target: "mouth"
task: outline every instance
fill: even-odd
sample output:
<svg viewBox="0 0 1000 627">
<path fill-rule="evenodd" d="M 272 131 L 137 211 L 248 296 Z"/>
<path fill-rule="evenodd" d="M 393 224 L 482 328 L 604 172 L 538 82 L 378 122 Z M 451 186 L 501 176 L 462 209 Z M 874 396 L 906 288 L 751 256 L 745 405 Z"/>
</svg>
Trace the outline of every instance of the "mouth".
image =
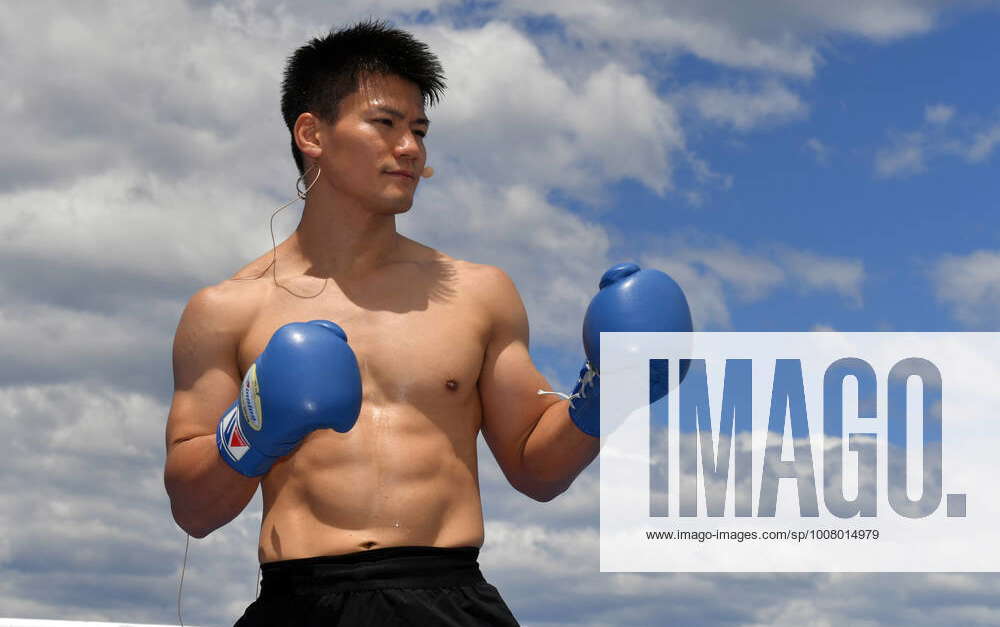
<svg viewBox="0 0 1000 627">
<path fill-rule="evenodd" d="M 404 178 L 415 180 L 415 175 L 413 172 L 401 170 L 396 170 L 398 171 L 393 171 L 387 172 L 387 174 Z"/>
</svg>

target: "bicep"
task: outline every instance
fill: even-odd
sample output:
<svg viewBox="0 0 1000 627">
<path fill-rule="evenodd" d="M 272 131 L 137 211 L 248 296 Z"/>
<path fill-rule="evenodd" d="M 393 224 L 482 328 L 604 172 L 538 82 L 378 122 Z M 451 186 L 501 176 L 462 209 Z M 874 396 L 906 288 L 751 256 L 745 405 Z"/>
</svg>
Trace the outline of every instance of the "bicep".
<svg viewBox="0 0 1000 627">
<path fill-rule="evenodd" d="M 236 354 L 237 335 L 231 318 L 227 313 L 227 302 L 210 288 L 205 288 L 194 295 L 183 312 L 174 338 L 173 357 L 174 392 L 166 427 L 166 442 L 168 453 L 174 444 L 197 436 L 213 434 L 220 416 L 231 404 L 238 394 L 240 378 Z"/>
<path fill-rule="evenodd" d="M 482 428 L 485 439 L 501 467 L 508 476 L 518 468 L 525 442 L 546 408 L 557 401 L 558 397 L 537 395 L 539 389 L 550 389 L 547 381 L 530 359 L 528 321 L 524 307 L 515 287 L 506 275 L 498 271 L 491 299 L 492 329 L 486 352 L 479 385 L 483 413 Z"/>
</svg>

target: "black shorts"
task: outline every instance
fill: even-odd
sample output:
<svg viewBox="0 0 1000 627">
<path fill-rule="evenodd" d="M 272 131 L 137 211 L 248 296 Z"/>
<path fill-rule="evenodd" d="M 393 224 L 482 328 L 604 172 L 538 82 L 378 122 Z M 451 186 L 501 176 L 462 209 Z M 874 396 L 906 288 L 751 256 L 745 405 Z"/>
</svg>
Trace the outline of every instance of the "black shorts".
<svg viewBox="0 0 1000 627">
<path fill-rule="evenodd" d="M 477 563 L 479 548 L 390 547 L 337 556 L 297 559 L 261 564 L 262 576 L 260 597 L 250 605 L 234 627 L 359 626 L 472 626 L 518 626 L 517 622 L 495 587 L 486 582 Z"/>
</svg>

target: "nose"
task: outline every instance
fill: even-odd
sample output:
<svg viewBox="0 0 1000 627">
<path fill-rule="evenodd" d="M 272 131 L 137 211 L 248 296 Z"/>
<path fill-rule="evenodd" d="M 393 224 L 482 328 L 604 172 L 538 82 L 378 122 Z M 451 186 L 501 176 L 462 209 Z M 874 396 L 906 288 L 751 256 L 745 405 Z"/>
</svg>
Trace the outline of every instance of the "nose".
<svg viewBox="0 0 1000 627">
<path fill-rule="evenodd" d="M 396 145 L 395 152 L 397 159 L 406 159 L 414 161 L 418 161 L 422 152 L 422 146 L 418 140 L 418 138 L 413 131 L 408 130 L 402 134 Z"/>
</svg>

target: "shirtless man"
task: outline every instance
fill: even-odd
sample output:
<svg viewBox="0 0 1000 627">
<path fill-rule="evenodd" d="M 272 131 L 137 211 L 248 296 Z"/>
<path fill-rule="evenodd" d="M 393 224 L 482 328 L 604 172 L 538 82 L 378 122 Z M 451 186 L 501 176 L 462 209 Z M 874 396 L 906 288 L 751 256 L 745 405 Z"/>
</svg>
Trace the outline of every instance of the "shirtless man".
<svg viewBox="0 0 1000 627">
<path fill-rule="evenodd" d="M 478 481 L 476 440 L 480 429 L 513 488 L 544 502 L 563 492 L 598 453 L 598 439 L 582 432 L 569 419 L 566 400 L 536 392 L 550 387 L 528 357 L 528 319 L 514 284 L 501 269 L 458 260 L 398 234 L 395 216 L 409 209 L 425 163 L 426 105 L 443 86 L 436 58 L 407 34 L 369 22 L 313 42 L 293 54 L 287 69 L 283 104 L 296 101 L 294 90 L 312 89 L 297 99 L 306 109 L 289 112 L 294 150 L 309 189 L 299 227 L 276 248 L 277 272 L 270 251 L 227 280 L 196 292 L 182 315 L 174 341 L 175 392 L 166 430 L 165 482 L 176 524 L 198 539 L 236 518 L 261 486 L 263 514 L 258 553 L 265 572 L 260 602 L 270 599 L 269 576 L 281 570 L 267 566 L 319 556 L 345 556 L 390 547 L 460 548 L 460 552 L 432 551 L 402 555 L 472 574 L 460 582 L 472 597 L 468 624 L 517 624 L 493 588 L 482 582 L 474 559 L 485 537 Z M 316 319 L 332 320 L 344 330 L 359 366 L 363 396 L 356 424 L 347 432 L 317 429 L 260 477 L 247 477 L 230 467 L 217 446 L 217 424 L 237 397 L 244 375 L 280 326 Z M 342 88 L 362 69 L 339 102 L 318 103 L 320 69 L 335 68 Z M 371 572 L 374 579 L 413 575 L 384 566 Z M 465 607 L 444 596 L 436 602 L 452 612 Z M 377 624 L 377 614 L 350 614 Z M 383 561 L 406 559 L 390 552 Z M 255 617 L 252 604 L 242 624 Z M 289 607 L 283 624 L 293 624 Z M 314 112 L 335 110 L 326 118 Z"/>
<path fill-rule="evenodd" d="M 221 283 L 200 290 L 188 301 L 174 340 L 175 391 L 166 429 L 165 482 L 176 524 L 198 539 L 236 518 L 260 486 L 264 505 L 258 552 L 263 574 L 262 591 L 237 625 L 376 624 L 517 625 L 497 591 L 482 578 L 476 559 L 484 537 L 477 464 L 477 436 L 480 430 L 513 488 L 543 502 L 561 494 L 598 453 L 599 440 L 563 398 L 536 393 L 551 386 L 530 361 L 526 312 L 512 280 L 500 269 L 456 259 L 397 234 L 395 216 L 410 209 L 427 157 L 423 141 L 429 125 L 424 109 L 443 89 L 440 65 L 427 48 L 408 34 L 371 21 L 314 40 L 294 53 L 286 69 L 282 106 L 307 199 L 299 226 L 287 240 Z M 280 457 L 256 452 L 261 438 L 288 441 Z M 309 416 L 268 414 L 268 404 L 292 407 L 297 402 Z M 309 424 L 291 437 L 292 423 Z M 323 395 L 336 397 L 325 410 Z"/>
</svg>

